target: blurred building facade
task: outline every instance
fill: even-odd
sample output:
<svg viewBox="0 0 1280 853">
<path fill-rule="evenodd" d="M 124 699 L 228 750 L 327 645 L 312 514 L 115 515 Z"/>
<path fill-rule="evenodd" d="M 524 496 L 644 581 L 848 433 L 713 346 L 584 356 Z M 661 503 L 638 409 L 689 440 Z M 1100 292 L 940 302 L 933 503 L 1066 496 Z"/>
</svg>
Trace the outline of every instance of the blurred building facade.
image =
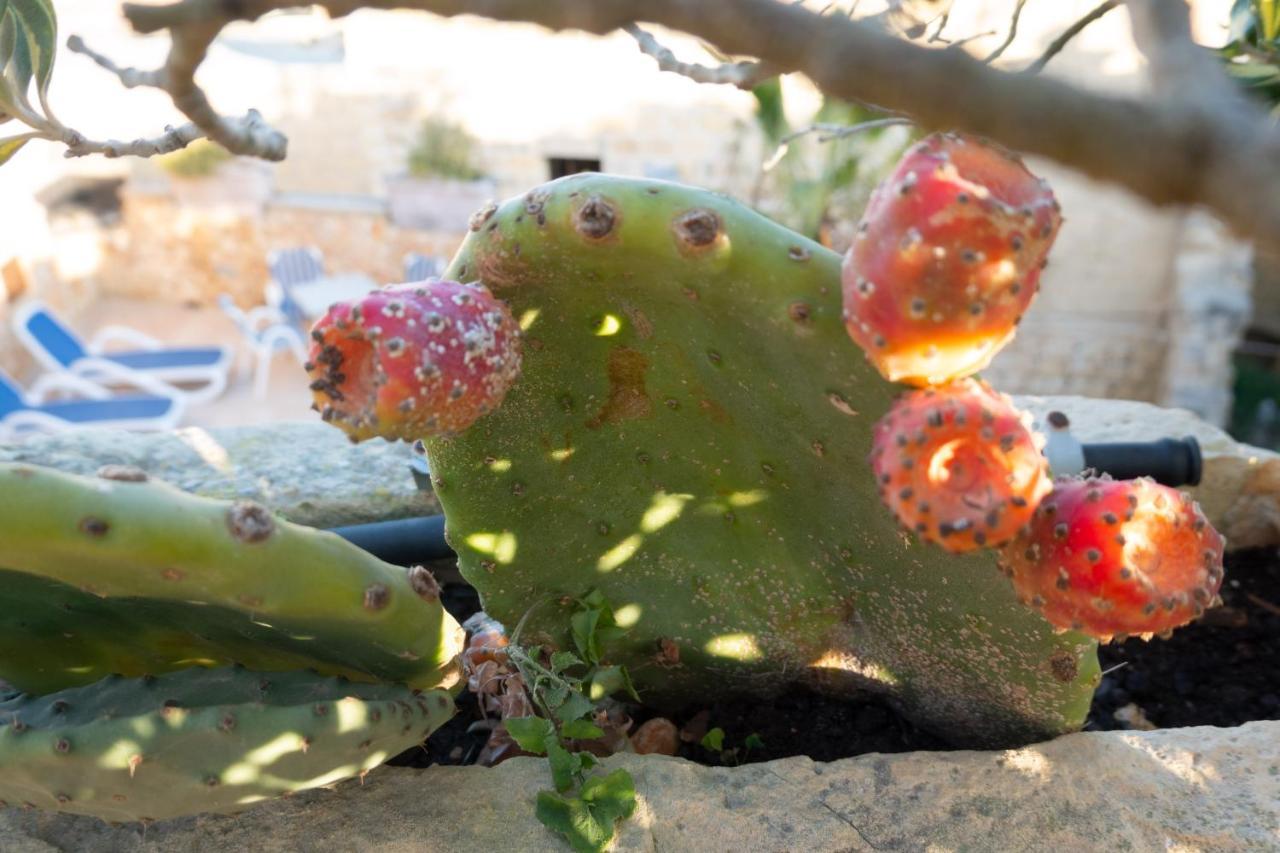
<svg viewBox="0 0 1280 853">
<path fill-rule="evenodd" d="M 179 179 L 141 161 L 64 160 L 55 146 L 33 143 L 0 171 L 0 269 L 6 270 L 5 299 L 37 292 L 73 311 L 97 292 L 206 303 L 223 291 L 248 304 L 261 298 L 268 249 L 315 244 L 335 271 L 361 271 L 383 281 L 397 280 L 405 251 L 450 255 L 462 238 L 466 209 L 450 210 L 431 228 L 395 220 L 392 203 L 405 179 L 408 154 L 423 119 L 442 116 L 474 136 L 477 163 L 486 175 L 474 191 L 499 198 L 516 195 L 564 170 L 586 168 L 695 183 L 748 199 L 758 188 L 761 165 L 771 153 L 755 126 L 753 97 L 732 87 L 700 85 L 657 69 L 626 35 L 551 34 L 537 27 L 401 12 L 360 12 L 336 21 L 306 8 L 229 28 L 213 47 L 200 75 L 215 104 L 229 114 L 255 107 L 290 136 L 289 158 L 279 165 L 237 161 L 219 169 L 215 180 Z M 1157 210 L 1127 193 L 1048 164 L 1031 165 L 1051 180 L 1067 217 L 1038 298 L 1017 339 L 985 375 L 1005 391 L 1120 397 L 1185 406 L 1221 424 L 1230 405 L 1231 353 L 1250 317 L 1248 253 L 1202 214 Z M 164 94 L 125 89 L 86 58 L 62 52 L 51 97 L 62 118 L 93 136 L 143 137 L 178 119 Z M 1146 84 L 1123 11 L 1085 30 L 1047 72 L 1108 91 L 1137 92 Z M 56 0 L 62 30 L 129 65 L 158 64 L 167 48 L 165 37 L 135 37 L 112 2 Z M 1015 69 L 1027 63 L 1090 4 L 1027 4 L 1016 39 L 999 61 Z M 968 47 L 980 55 L 996 46 L 1007 31 L 1014 0 L 956 0 L 946 33 L 955 38 L 995 30 Z M 785 79 L 788 109 L 798 126 L 819 106 L 820 96 L 801 78 Z M 1229 1 L 1195 3 L 1202 41 L 1222 41 Z M 663 34 L 664 41 L 683 57 L 712 61 L 694 39 Z M 0 330 L 0 365 L 13 356 L 12 344 Z"/>
</svg>

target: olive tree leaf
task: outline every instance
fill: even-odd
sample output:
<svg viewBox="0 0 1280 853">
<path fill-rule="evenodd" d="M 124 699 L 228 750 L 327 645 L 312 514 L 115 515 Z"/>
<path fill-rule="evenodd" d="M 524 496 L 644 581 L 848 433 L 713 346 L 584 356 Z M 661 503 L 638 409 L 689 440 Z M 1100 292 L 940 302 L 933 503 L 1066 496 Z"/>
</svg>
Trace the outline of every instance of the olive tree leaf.
<svg viewBox="0 0 1280 853">
<path fill-rule="evenodd" d="M 5 5 L 6 0 L 0 0 L 0 109 L 9 114 L 18 113 L 17 105 L 21 103 L 19 95 L 25 96 L 26 87 L 23 83 L 24 58 L 27 54 L 25 44 L 25 38 L 19 39 L 19 25 Z M 19 40 L 23 43 L 22 53 L 18 51 Z M 29 83 L 31 75 L 25 74 L 25 83 Z"/>
<path fill-rule="evenodd" d="M 52 73 L 56 51 L 57 33 L 56 17 L 51 0 L 9 0 L 9 15 L 15 15 L 26 35 L 28 74 L 34 74 L 42 100 L 47 92 Z"/>
<path fill-rule="evenodd" d="M 32 138 L 29 134 L 28 135 L 0 139 L 0 166 L 4 165 L 11 158 Z"/>
</svg>

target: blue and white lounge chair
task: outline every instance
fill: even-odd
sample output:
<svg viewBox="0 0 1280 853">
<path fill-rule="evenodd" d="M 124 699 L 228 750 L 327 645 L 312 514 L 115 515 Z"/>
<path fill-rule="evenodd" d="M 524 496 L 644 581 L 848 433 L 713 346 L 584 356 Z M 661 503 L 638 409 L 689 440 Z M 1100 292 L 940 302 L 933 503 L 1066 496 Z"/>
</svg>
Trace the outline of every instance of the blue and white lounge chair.
<svg viewBox="0 0 1280 853">
<path fill-rule="evenodd" d="M 410 283 L 422 281 L 439 276 L 443 271 L 446 265 L 438 258 L 413 252 L 409 252 L 404 259 L 404 282 Z"/>
<path fill-rule="evenodd" d="M 301 365 L 306 362 L 306 346 L 301 332 L 287 321 L 283 314 L 268 306 L 257 306 L 246 312 L 226 293 L 219 296 L 219 305 L 240 331 L 254 361 L 254 396 L 260 400 L 266 397 L 272 361 L 277 353 L 283 350 L 291 350 Z"/>
<path fill-rule="evenodd" d="M 166 430 L 176 428 L 185 409 L 182 401 L 171 397 L 134 394 L 115 396 L 100 386 L 68 373 L 46 374 L 26 393 L 0 370 L 0 442 L 13 441 L 33 434 L 54 432 L 72 428 L 93 426 L 137 430 Z M 47 400 L 52 394 L 75 395 L 72 399 Z"/>
<path fill-rule="evenodd" d="M 157 396 L 175 397 L 189 404 L 208 401 L 218 396 L 225 389 L 233 351 L 221 346 L 190 348 L 170 347 L 133 329 L 121 326 L 106 326 L 87 344 L 39 301 L 29 301 L 16 311 L 13 320 L 15 333 L 40 364 L 49 371 L 69 373 L 101 385 L 128 385 Z M 117 340 L 138 348 L 122 351 L 104 349 Z M 185 390 L 181 385 L 196 385 L 193 390 Z"/>
<path fill-rule="evenodd" d="M 291 323 L 301 328 L 309 323 L 300 306 L 292 299 L 292 290 L 324 277 L 324 262 L 322 253 L 314 247 L 299 247 L 269 252 L 267 259 L 270 279 L 266 289 L 268 305 L 283 314 Z"/>
</svg>

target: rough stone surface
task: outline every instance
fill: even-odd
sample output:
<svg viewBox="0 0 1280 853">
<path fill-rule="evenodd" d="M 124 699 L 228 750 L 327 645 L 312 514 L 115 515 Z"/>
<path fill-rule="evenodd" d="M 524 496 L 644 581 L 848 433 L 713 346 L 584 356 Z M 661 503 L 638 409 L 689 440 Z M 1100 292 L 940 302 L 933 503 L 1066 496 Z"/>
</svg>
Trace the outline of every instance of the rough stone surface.
<svg viewBox="0 0 1280 853">
<path fill-rule="evenodd" d="M 352 446 L 342 433 L 324 424 L 284 422 L 259 427 L 187 428 L 164 434 L 146 434 L 109 430 L 73 431 L 0 448 L 0 461 L 22 461 L 91 476 L 104 464 L 131 464 L 184 490 L 209 497 L 256 500 L 292 521 L 321 528 L 438 513 L 440 507 L 430 493 L 418 492 L 409 469 L 410 450 L 407 444 L 375 440 Z"/>
<path fill-rule="evenodd" d="M 1049 411 L 1062 411 L 1070 420 L 1072 433 L 1082 442 L 1150 441 L 1164 437 L 1194 436 L 1199 442 L 1205 460 L 1201 485 L 1189 490 L 1200 503 L 1209 519 L 1227 539 L 1229 550 L 1280 544 L 1280 454 L 1234 441 L 1228 434 L 1186 410 L 1164 408 L 1141 402 L 1066 396 L 1026 397 L 1015 398 L 1019 406 L 1030 410 L 1041 423 Z"/>
<path fill-rule="evenodd" d="M 418 492 L 408 471 L 409 446 L 376 440 L 352 446 L 339 432 L 321 423 L 287 423 L 250 427 L 181 430 L 168 434 L 145 434 L 110 431 L 80 431 L 33 440 L 17 446 L 0 446 L 0 461 L 25 461 L 89 475 L 105 463 L 133 464 L 186 490 L 215 497 L 255 499 L 296 522 L 324 527 L 437 513 L 440 507 L 431 495 Z M 1073 433 L 1083 442 L 1138 441 L 1194 435 L 1201 445 L 1205 461 L 1203 483 L 1192 491 L 1232 549 L 1280 544 L 1280 454 L 1238 442 L 1189 411 L 1164 408 L 1141 402 L 1068 396 L 1016 397 L 1016 401 L 1042 421 L 1049 411 L 1062 410 L 1071 420 Z"/>
<path fill-rule="evenodd" d="M 823 764 L 799 757 L 737 768 L 709 768 L 668 757 L 627 755 L 608 760 L 608 767 L 626 766 L 635 777 L 641 802 L 634 817 L 622 825 L 616 849 L 631 851 L 721 851 L 996 850 L 1255 851 L 1280 849 L 1280 722 L 1256 722 L 1232 730 L 1207 727 L 1143 732 L 1083 733 L 1012 751 L 875 754 Z M 535 821 L 532 798 L 549 783 L 545 761 L 516 758 L 493 769 L 469 767 L 384 768 L 335 792 L 313 792 L 259 806 L 238 816 L 209 816 L 115 829 L 94 820 L 9 809 L 0 812 L 0 848 L 11 853 L 58 851 L 292 851 L 296 850 L 393 851 L 557 851 L 569 849 Z"/>
</svg>

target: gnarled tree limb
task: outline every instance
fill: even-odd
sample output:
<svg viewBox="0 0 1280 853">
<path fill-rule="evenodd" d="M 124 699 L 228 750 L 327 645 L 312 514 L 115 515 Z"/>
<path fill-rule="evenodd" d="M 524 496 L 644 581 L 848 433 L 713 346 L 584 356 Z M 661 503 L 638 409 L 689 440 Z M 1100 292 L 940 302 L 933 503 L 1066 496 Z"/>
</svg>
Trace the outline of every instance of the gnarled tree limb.
<svg viewBox="0 0 1280 853">
<path fill-rule="evenodd" d="M 474 14 L 500 20 L 533 22 L 555 29 L 578 29 L 603 34 L 641 19 L 696 36 L 731 54 L 755 57 L 777 69 L 803 71 L 827 94 L 905 114 L 926 129 L 960 130 L 990 137 L 1014 149 L 1050 158 L 1096 178 L 1124 186 L 1156 204 L 1202 204 L 1211 208 L 1243 234 L 1280 246 L 1280 136 L 1264 113 L 1233 98 L 1221 105 L 1199 96 L 1203 86 L 1185 87 L 1160 100 L 1094 93 L 1058 80 L 997 70 L 960 51 L 931 49 L 895 38 L 866 23 L 818 13 L 778 0 L 362 0 L 323 0 L 319 4 L 336 16 L 362 8 L 408 8 L 444 15 Z M 232 20 L 252 20 L 271 10 L 296 5 L 296 0 L 182 0 L 163 6 L 126 4 L 125 13 L 140 32 L 170 31 L 175 42 L 166 67 L 173 101 L 214 140 L 233 148 L 244 140 L 221 122 L 193 81 L 193 73 L 219 29 Z M 1126 0 L 1136 15 L 1164 6 L 1159 15 L 1186 18 L 1187 8 L 1180 0 Z M 1164 74 L 1172 63 L 1161 60 L 1154 69 Z M 1170 38 L 1168 29 L 1155 30 L 1156 40 Z"/>
</svg>

